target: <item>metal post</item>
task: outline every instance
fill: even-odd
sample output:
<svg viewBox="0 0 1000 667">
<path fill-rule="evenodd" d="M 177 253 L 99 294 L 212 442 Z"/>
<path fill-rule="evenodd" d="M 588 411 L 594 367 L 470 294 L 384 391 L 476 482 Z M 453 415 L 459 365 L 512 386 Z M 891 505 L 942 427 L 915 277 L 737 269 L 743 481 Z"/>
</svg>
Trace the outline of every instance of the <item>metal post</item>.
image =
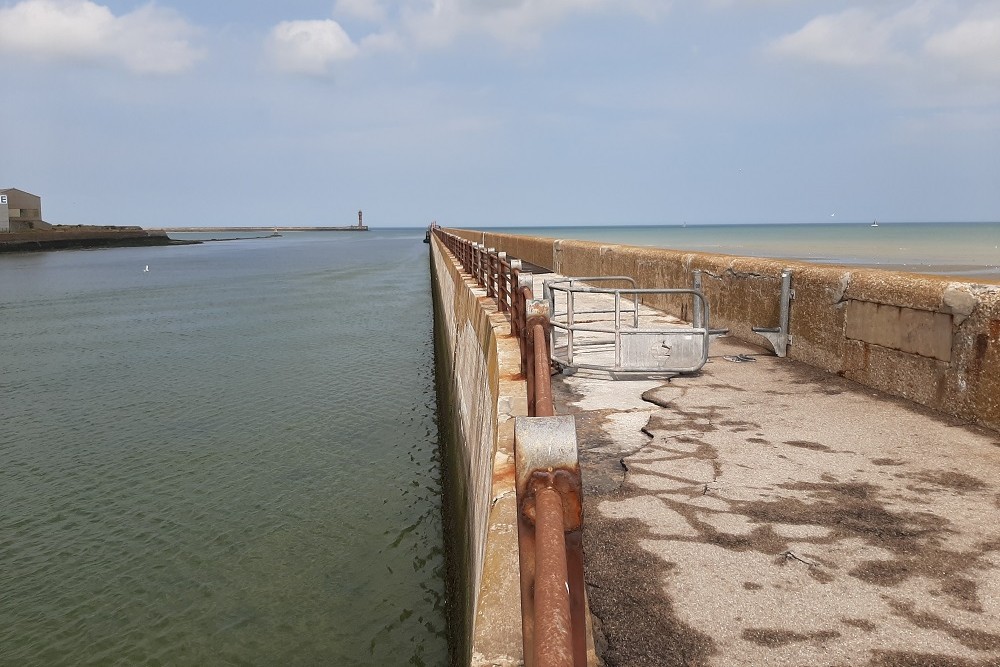
<svg viewBox="0 0 1000 667">
<path fill-rule="evenodd" d="M 511 301 L 516 305 L 516 311 L 511 319 L 512 335 L 520 336 L 523 327 L 525 323 L 525 304 L 527 300 L 532 298 L 533 275 L 529 272 L 517 272 L 517 284 Z M 522 372 L 524 372 L 524 368 L 522 364 Z"/>
<path fill-rule="evenodd" d="M 506 299 L 506 289 L 507 283 L 506 270 L 509 265 L 506 252 L 497 252 L 496 294 L 500 312 L 506 312 L 507 308 Z"/>
<path fill-rule="evenodd" d="M 792 271 L 788 269 L 781 271 L 781 290 L 779 306 L 779 327 L 752 327 L 752 331 L 761 335 L 769 341 L 778 357 L 785 357 L 787 353 L 787 347 L 793 341 L 789 329 L 790 303 L 794 296 L 794 292 L 791 288 Z"/>
<path fill-rule="evenodd" d="M 575 305 L 574 301 L 575 293 L 570 289 L 567 293 L 567 359 L 570 365 L 573 363 L 574 355 L 574 313 Z"/>
<path fill-rule="evenodd" d="M 621 326 L 620 322 L 621 302 L 620 292 L 616 290 L 614 294 L 615 309 L 614 328 L 615 368 L 621 367 Z"/>
<path fill-rule="evenodd" d="M 784 342 L 787 346 L 787 338 L 789 331 L 789 315 L 791 296 L 791 272 L 786 269 L 781 272 L 781 294 L 779 316 L 779 326 L 785 337 Z"/>
<path fill-rule="evenodd" d="M 691 318 L 692 328 L 701 328 L 704 326 L 703 317 L 704 303 L 697 299 L 693 299 L 694 309 Z M 697 269 L 693 271 L 693 289 L 701 293 L 702 289 L 702 271 Z"/>
<path fill-rule="evenodd" d="M 495 248 L 488 248 L 486 251 L 487 262 L 486 281 L 487 295 L 491 297 L 496 297 L 497 293 L 495 287 L 495 267 L 497 263 L 496 251 Z"/>
<path fill-rule="evenodd" d="M 481 253 L 479 243 L 473 243 L 473 277 L 477 284 L 481 284 Z"/>
</svg>

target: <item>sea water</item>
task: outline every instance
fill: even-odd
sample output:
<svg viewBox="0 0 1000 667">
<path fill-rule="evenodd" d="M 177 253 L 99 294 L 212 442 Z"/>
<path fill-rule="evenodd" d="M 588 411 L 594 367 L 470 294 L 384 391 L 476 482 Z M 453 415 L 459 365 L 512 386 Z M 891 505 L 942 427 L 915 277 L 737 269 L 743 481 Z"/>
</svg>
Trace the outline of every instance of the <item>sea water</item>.
<svg viewBox="0 0 1000 667">
<path fill-rule="evenodd" d="M 524 227 L 489 228 L 493 230 L 566 239 L 586 240 L 757 257 L 779 258 L 831 264 L 872 267 L 916 273 L 926 273 L 951 276 L 958 280 L 977 280 L 1000 281 L 1000 223 L 908 223 L 880 222 L 876 228 L 867 222 L 862 224 L 841 223 L 829 224 L 712 225 Z"/>
<path fill-rule="evenodd" d="M 422 230 L 357 233 L 287 233 L 278 238 L 216 242 L 202 245 L 0 255 L 0 649 L 1 665 L 445 665 L 447 658 L 439 469 L 433 376 L 432 320 L 427 251 Z"/>
</svg>

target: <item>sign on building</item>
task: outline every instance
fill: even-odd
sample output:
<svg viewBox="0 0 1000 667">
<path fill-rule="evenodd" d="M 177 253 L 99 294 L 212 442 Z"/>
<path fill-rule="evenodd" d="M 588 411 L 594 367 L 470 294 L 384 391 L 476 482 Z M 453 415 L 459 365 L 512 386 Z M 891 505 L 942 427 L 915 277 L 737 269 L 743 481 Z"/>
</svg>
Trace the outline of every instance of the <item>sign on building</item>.
<svg viewBox="0 0 1000 667">
<path fill-rule="evenodd" d="M 6 205 L 8 203 L 7 196 L 8 195 L 0 195 L 0 204 Z"/>
</svg>

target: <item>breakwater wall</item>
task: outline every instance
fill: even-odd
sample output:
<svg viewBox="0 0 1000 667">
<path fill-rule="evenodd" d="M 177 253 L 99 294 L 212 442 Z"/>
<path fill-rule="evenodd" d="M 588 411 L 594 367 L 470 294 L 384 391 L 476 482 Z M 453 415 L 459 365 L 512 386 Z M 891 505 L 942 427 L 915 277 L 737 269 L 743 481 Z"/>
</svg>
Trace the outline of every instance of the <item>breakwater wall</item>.
<svg viewBox="0 0 1000 667">
<path fill-rule="evenodd" d="M 140 228 L 122 229 L 98 229 L 82 227 L 77 229 L 28 231 L 0 234 L 0 252 L 9 252 L 79 248 L 135 246 L 169 245 L 171 241 L 165 232 L 158 230 L 144 230 Z"/>
<path fill-rule="evenodd" d="M 453 665 L 512 667 L 522 663 L 522 643 L 514 464 L 514 417 L 527 415 L 526 388 L 520 373 L 520 354 L 517 341 L 509 335 L 509 322 L 483 290 L 465 278 L 436 237 L 431 241 L 431 272 L 434 301 L 436 376 L 443 447 L 443 461 L 451 617 Z"/>
<path fill-rule="evenodd" d="M 351 226 L 272 226 L 265 227 L 259 226 L 217 227 L 170 227 L 159 231 L 167 232 L 188 233 L 219 232 L 261 232 L 259 233 L 294 231 L 316 232 L 333 231 L 368 231 L 369 227 L 365 225 L 355 225 Z"/>
<path fill-rule="evenodd" d="M 694 270 L 702 271 L 702 287 L 710 306 L 712 328 L 730 328 L 730 334 L 745 341 L 768 346 L 752 327 L 778 327 L 782 270 L 791 269 L 794 295 L 790 310 L 788 357 L 959 418 L 1000 430 L 1000 286 L 953 281 L 947 278 L 869 269 L 560 239 L 451 229 L 451 233 L 567 276 L 629 275 L 643 288 L 692 286 Z M 679 302 L 649 300 L 648 304 L 687 319 Z"/>
</svg>

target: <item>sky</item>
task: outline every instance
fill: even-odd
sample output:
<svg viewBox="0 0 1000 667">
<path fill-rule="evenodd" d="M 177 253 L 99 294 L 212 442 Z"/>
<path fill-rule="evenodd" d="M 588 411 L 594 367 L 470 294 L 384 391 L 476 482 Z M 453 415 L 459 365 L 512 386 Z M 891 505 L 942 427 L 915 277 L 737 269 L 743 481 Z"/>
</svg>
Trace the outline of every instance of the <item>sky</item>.
<svg viewBox="0 0 1000 667">
<path fill-rule="evenodd" d="M 360 208 L 371 226 L 511 226 L 912 221 L 1000 221 L 1000 0 L 241 0 L 160 0 L 154 3 L 102 0 L 0 0 L 0 187 L 16 187 L 42 196 L 44 219 L 55 224 L 137 224 L 145 227 L 354 224 Z"/>
</svg>

